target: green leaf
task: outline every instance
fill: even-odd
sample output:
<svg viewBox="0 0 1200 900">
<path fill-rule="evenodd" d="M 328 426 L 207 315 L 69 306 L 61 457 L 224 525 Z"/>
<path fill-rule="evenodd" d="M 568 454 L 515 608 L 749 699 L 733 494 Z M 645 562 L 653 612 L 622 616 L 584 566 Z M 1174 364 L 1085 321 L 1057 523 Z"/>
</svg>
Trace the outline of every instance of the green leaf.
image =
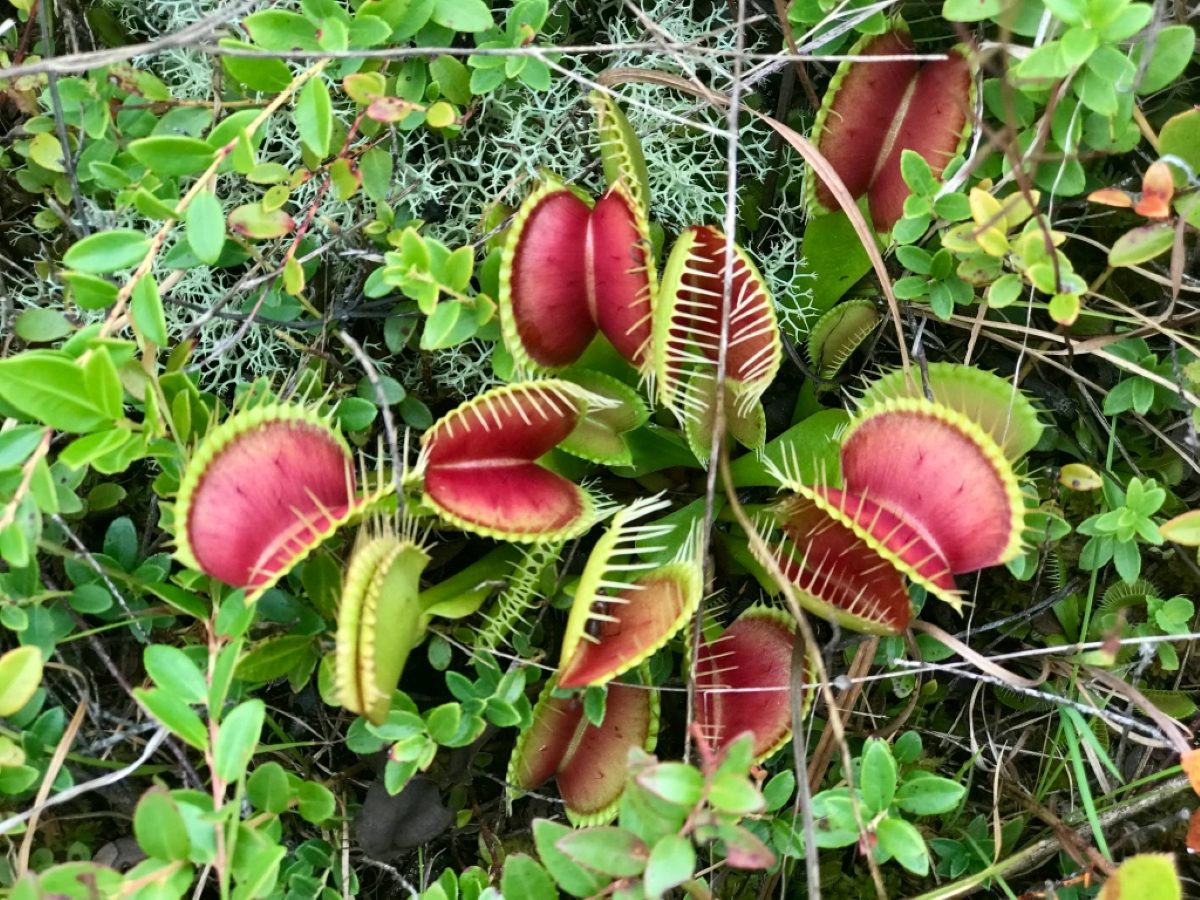
<svg viewBox="0 0 1200 900">
<path fill-rule="evenodd" d="M 468 105 L 472 99 L 470 88 L 470 72 L 464 64 L 454 57 L 442 54 L 429 63 L 430 76 L 440 89 L 442 96 L 451 102 L 463 106 Z"/>
<path fill-rule="evenodd" d="M 1174 858 L 1172 854 L 1144 853 L 1126 859 L 1121 864 L 1112 878 L 1106 881 L 1096 900 L 1181 900 L 1183 892 L 1175 866 Z"/>
<path fill-rule="evenodd" d="M 849 846 L 858 842 L 859 834 L 851 800 L 844 791 L 829 790 L 817 794 L 813 799 L 813 813 L 815 821 L 816 841 L 819 848 L 834 849 Z"/>
<path fill-rule="evenodd" d="M 34 163 L 51 172 L 61 173 L 65 172 L 62 144 L 56 135 L 49 132 L 39 132 L 30 140 L 28 148 L 28 156 Z"/>
<path fill-rule="evenodd" d="M 159 688 L 188 704 L 199 704 L 205 701 L 208 687 L 203 674 L 197 666 L 184 651 L 176 647 L 164 644 L 152 644 L 144 650 L 144 664 L 147 672 Z"/>
<path fill-rule="evenodd" d="M 558 894 L 553 880 L 543 867 L 527 855 L 518 853 L 508 856 L 505 862 L 501 882 L 501 890 L 505 897 L 520 898 L 530 900 L 556 900 Z"/>
<path fill-rule="evenodd" d="M 60 311 L 33 307 L 25 309 L 17 318 L 13 326 L 14 332 L 17 336 L 28 343 L 45 343 L 55 341 L 70 333 L 72 325 Z"/>
<path fill-rule="evenodd" d="M 933 815 L 946 813 L 955 808 L 966 792 L 965 786 L 946 778 L 922 771 L 912 773 L 904 779 L 895 795 L 895 802 L 903 811 L 916 815 Z"/>
<path fill-rule="evenodd" d="M 186 212 L 186 236 L 191 249 L 200 261 L 210 265 L 217 262 L 225 243 L 225 217 L 220 202 L 212 192 L 204 191 L 194 197 Z"/>
<path fill-rule="evenodd" d="M 118 287 L 105 279 L 87 273 L 66 271 L 62 273 L 62 278 L 68 288 L 71 300 L 80 308 L 92 310 L 105 308 L 115 303 L 118 293 Z"/>
<path fill-rule="evenodd" d="M 647 863 L 648 851 L 644 842 L 628 830 L 614 826 L 579 829 L 565 834 L 555 842 L 556 848 L 580 865 L 599 873 L 619 878 L 635 877 L 642 873 Z"/>
<path fill-rule="evenodd" d="M 880 739 L 869 739 L 863 752 L 862 758 L 859 791 L 867 810 L 863 817 L 870 817 L 886 810 L 891 804 L 896 791 L 897 767 L 890 748 L 886 742 Z"/>
<path fill-rule="evenodd" d="M 364 430 L 375 420 L 378 410 L 374 403 L 359 397 L 345 397 L 339 402 L 336 412 L 340 425 L 345 431 L 352 432 Z"/>
<path fill-rule="evenodd" d="M 1192 109 L 1173 116 L 1163 126 L 1159 134 L 1161 156 L 1177 156 L 1191 167 L 1193 172 L 1200 173 L 1200 109 Z"/>
<path fill-rule="evenodd" d="M 222 63 L 225 69 L 232 77 L 252 90 L 268 93 L 278 93 L 284 90 L 291 84 L 292 76 L 290 69 L 280 59 L 260 57 L 244 57 L 222 56 Z M 224 39 L 219 42 L 220 46 L 232 49 L 261 50 L 251 44 L 230 39 Z"/>
<path fill-rule="evenodd" d="M 156 280 L 148 273 L 137 281 L 132 291 L 131 298 L 131 312 L 137 331 L 148 341 L 160 347 L 165 347 L 168 343 L 167 325 Z"/>
<path fill-rule="evenodd" d="M 533 836 L 539 858 L 563 891 L 575 897 L 588 897 L 601 892 L 611 879 L 582 867 L 556 846 L 558 841 L 573 833 L 570 827 L 545 819 L 534 819 L 533 824 Z"/>
<path fill-rule="evenodd" d="M 474 316 L 464 315 L 463 303 L 452 300 L 447 300 L 438 304 L 426 321 L 420 344 L 422 350 L 438 350 L 454 346 L 473 335 L 476 330 Z"/>
<path fill-rule="evenodd" d="M 37 690 L 41 680 L 43 668 L 43 658 L 40 648 L 31 645 L 14 648 L 0 656 L 0 717 L 9 717 L 23 708 L 29 701 Z"/>
<path fill-rule="evenodd" d="M 209 167 L 215 159 L 215 151 L 206 141 L 190 137 L 175 135 L 163 135 L 147 137 L 132 141 L 129 146 L 130 153 L 154 174 L 166 178 L 187 175 L 202 171 Z"/>
<path fill-rule="evenodd" d="M 1068 67 L 1074 69 L 1086 62 L 1098 45 L 1098 38 L 1095 30 L 1080 26 L 1075 26 L 1068 29 L 1062 37 L 1062 57 Z"/>
<path fill-rule="evenodd" d="M 431 17 L 434 22 L 458 32 L 478 32 L 493 28 L 495 24 L 488 5 L 481 0 L 435 0 Z"/>
<path fill-rule="evenodd" d="M 445 744 L 453 741 L 458 733 L 462 718 L 462 708 L 459 703 L 449 702 L 429 710 L 425 715 L 425 720 L 430 735 L 438 744 Z"/>
<path fill-rule="evenodd" d="M 373 148 L 365 153 L 360 160 L 359 169 L 364 193 L 372 200 L 379 202 L 385 201 L 392 187 L 393 161 L 391 153 L 381 148 Z"/>
<path fill-rule="evenodd" d="M 184 701 L 159 688 L 151 689 L 135 688 L 133 692 L 135 698 L 147 711 L 155 719 L 172 733 L 196 749 L 202 751 L 208 748 L 208 732 L 200 718 Z"/>
<path fill-rule="evenodd" d="M 696 852 L 691 840 L 681 835 L 673 834 L 664 837 L 657 841 L 651 851 L 643 878 L 644 889 L 648 897 L 658 897 L 692 877 L 696 863 Z"/>
<path fill-rule="evenodd" d="M 155 786 L 149 789 L 141 798 L 135 810 L 133 822 L 134 834 L 140 847 L 149 857 L 160 860 L 186 860 L 192 848 L 185 821 L 175 800 L 165 788 Z"/>
<path fill-rule="evenodd" d="M 903 867 L 917 875 L 922 877 L 928 874 L 929 864 L 928 852 L 924 840 L 916 827 L 900 818 L 888 817 L 878 823 L 875 830 L 879 849 L 890 857 L 896 859 Z"/>
<path fill-rule="evenodd" d="M 39 351 L 20 354 L 0 361 L 0 397 L 19 411 L 58 430 L 75 433 L 85 433 L 112 426 L 112 419 L 91 396 L 84 370 L 72 360 L 63 356 Z"/>
<path fill-rule="evenodd" d="M 103 274 L 135 266 L 143 260 L 150 247 L 149 239 L 141 232 L 130 229 L 115 229 L 90 235 L 73 244 L 63 256 L 63 265 L 90 274 Z"/>
<path fill-rule="evenodd" d="M 695 767 L 679 762 L 664 762 L 648 767 L 637 774 L 636 781 L 639 786 L 665 801 L 687 808 L 694 807 L 700 800 L 704 787 L 704 777 Z"/>
<path fill-rule="evenodd" d="M 300 92 L 295 105 L 294 116 L 300 139 L 322 160 L 329 154 L 333 128 L 332 105 L 328 89 L 323 79 L 318 76 L 310 79 Z"/>
<path fill-rule="evenodd" d="M 1196 36 L 1190 25 L 1174 25 L 1160 29 L 1154 38 L 1153 54 L 1137 89 L 1137 94 L 1144 95 L 1164 89 L 1176 81 L 1183 72 L 1195 52 Z M 1145 41 L 1139 43 L 1134 52 L 1135 58 L 1145 52 Z"/>
<path fill-rule="evenodd" d="M 901 155 L 901 173 L 904 180 L 916 195 L 931 195 L 937 189 L 937 182 L 933 175 L 929 165 L 919 152 L 908 149 L 903 149 Z"/>
<path fill-rule="evenodd" d="M 1053 79 L 1063 77 L 1069 73 L 1069 68 L 1062 56 L 1060 43 L 1056 41 L 1050 41 L 1034 50 L 1016 67 L 1016 73 L 1020 79 Z"/>
<path fill-rule="evenodd" d="M 1088 5 L 1087 0 L 1045 0 L 1045 6 L 1055 16 L 1068 25 L 1075 26 L 1083 24 L 1088 13 Z"/>
<path fill-rule="evenodd" d="M 221 723 L 215 742 L 213 756 L 213 772 L 228 784 L 234 782 L 242 777 L 257 745 L 265 716 L 265 705 L 260 699 L 245 700 L 232 710 Z"/>
<path fill-rule="evenodd" d="M 1003 8 L 1002 0 L 945 0 L 942 10 L 943 17 L 950 21 L 969 22 L 974 22 L 998 16 Z"/>
<path fill-rule="evenodd" d="M 311 824 L 322 824 L 333 816 L 335 811 L 335 798 L 331 791 L 322 785 L 312 782 L 306 781 L 297 786 L 297 793 L 298 803 L 297 810 L 302 818 Z"/>
<path fill-rule="evenodd" d="M 87 387 L 87 394 L 97 407 L 109 420 L 108 424 L 122 415 L 124 391 L 113 359 L 105 347 L 96 347 L 83 365 L 84 381 Z"/>
<path fill-rule="evenodd" d="M 278 814 L 288 809 L 292 796 L 291 786 L 287 774 L 279 763 L 269 762 L 255 768 L 248 779 L 246 787 L 248 799 L 255 808 L 261 811 Z"/>
<path fill-rule="evenodd" d="M 771 777 L 762 790 L 763 797 L 766 804 L 766 811 L 771 812 L 782 808 L 791 798 L 796 786 L 795 772 L 790 769 L 785 769 Z"/>
<path fill-rule="evenodd" d="M 719 774 L 713 779 L 708 796 L 710 804 L 718 811 L 734 815 L 747 815 L 761 811 L 765 805 L 762 795 L 750 781 L 738 772 L 728 772 Z"/>
<path fill-rule="evenodd" d="M 240 658 L 236 670 L 236 675 L 239 679 L 254 684 L 261 684 L 283 677 L 293 670 L 300 662 L 312 654 L 312 636 L 301 634 L 283 634 L 258 642 Z"/>
<path fill-rule="evenodd" d="M 902 765 L 908 765 L 916 761 L 922 753 L 922 741 L 919 731 L 906 731 L 897 738 L 892 747 L 893 755 L 897 762 Z M 929 659 L 922 655 L 921 659 Z"/>
<path fill-rule="evenodd" d="M 1169 222 L 1159 222 L 1134 228 L 1122 235 L 1113 245 L 1109 254 L 1109 264 L 1115 267 L 1134 266 L 1154 258 L 1170 249 L 1174 243 L 1174 228 Z"/>
<path fill-rule="evenodd" d="M 316 27 L 301 14 L 283 10 L 268 9 L 253 13 L 242 18 L 241 23 L 256 44 L 263 49 L 277 51 L 305 50 L 310 51 L 317 49 Z"/>
</svg>

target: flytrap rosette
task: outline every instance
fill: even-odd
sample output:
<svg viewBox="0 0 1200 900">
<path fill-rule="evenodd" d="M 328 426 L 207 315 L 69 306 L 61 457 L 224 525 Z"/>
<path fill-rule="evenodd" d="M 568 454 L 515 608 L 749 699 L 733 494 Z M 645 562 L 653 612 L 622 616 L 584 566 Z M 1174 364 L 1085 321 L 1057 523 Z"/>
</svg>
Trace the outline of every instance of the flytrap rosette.
<svg viewBox="0 0 1200 900">
<path fill-rule="evenodd" d="M 610 408 L 613 403 L 565 380 L 547 379 L 501 386 L 463 404 L 440 419 L 422 437 L 422 453 L 416 472 L 423 478 L 425 503 L 447 522 L 471 533 L 516 542 L 539 542 L 565 540 L 582 534 L 594 523 L 597 513 L 595 500 L 588 492 L 536 461 L 567 439 L 589 411 Z"/>
<path fill-rule="evenodd" d="M 960 574 L 1007 562 L 1021 553 L 1024 522 L 1024 503 L 1017 477 L 999 445 L 981 426 L 953 408 L 922 399 L 900 398 L 874 405 L 852 420 L 844 436 L 840 457 L 845 491 L 868 499 L 907 524 L 945 561 L 951 573 Z"/>
<path fill-rule="evenodd" d="M 901 173 L 901 155 L 904 150 L 913 150 L 927 162 L 934 178 L 938 178 L 951 159 L 960 153 L 971 131 L 974 105 L 974 77 L 970 64 L 958 47 L 946 51 L 946 59 L 926 61 L 904 58 L 873 61 L 872 57 L 910 57 L 916 52 L 908 29 L 902 25 L 883 34 L 864 36 L 849 51 L 850 58 L 841 62 L 818 111 L 812 139 L 821 155 L 830 163 L 854 199 L 866 198 L 875 229 L 887 233 L 901 217 L 910 190 Z M 841 208 L 827 185 L 810 169 L 806 186 L 807 202 L 812 216 Z"/>
<path fill-rule="evenodd" d="M 639 500 L 615 514 L 612 524 L 594 547 L 579 581 L 563 638 L 558 683 L 563 690 L 603 684 L 641 664 L 667 643 L 695 613 L 702 595 L 702 573 L 694 539 L 686 540 L 671 562 L 664 564 L 638 559 L 663 549 L 654 543 L 666 539 L 675 525 L 637 522 L 666 509 L 670 503 L 657 496 Z"/>
<path fill-rule="evenodd" d="M 335 679 L 338 701 L 343 707 L 378 724 L 386 718 L 394 692 L 410 652 L 424 639 L 427 623 L 420 600 L 420 577 L 430 558 L 415 536 L 377 527 L 363 527 L 345 574 L 338 611 L 335 658 Z"/>
<path fill-rule="evenodd" d="M 754 408 L 777 374 L 782 356 L 782 345 L 771 298 L 762 276 L 745 251 L 733 244 L 730 267 L 726 271 L 727 242 L 723 234 L 710 226 L 693 226 L 684 231 L 675 242 L 664 270 L 654 325 L 654 356 L 659 400 L 685 421 L 709 415 L 720 374 L 718 367 L 722 331 L 727 331 L 724 383 L 735 401 L 730 404 L 734 417 L 753 424 Z M 743 434 L 761 444 L 756 427 L 746 425 Z M 728 316 L 724 302 L 727 274 L 729 283 Z"/>
<path fill-rule="evenodd" d="M 519 735 L 508 767 L 507 780 L 517 791 L 532 791 L 555 777 L 570 822 L 578 827 L 603 824 L 615 817 L 626 784 L 629 752 L 633 746 L 652 753 L 657 740 L 659 724 L 659 701 L 656 689 L 617 683 L 608 685 L 602 724 L 594 726 L 586 717 L 581 695 L 556 696 L 556 681 L 551 678 L 534 708 L 531 725 Z"/>
<path fill-rule="evenodd" d="M 182 563 L 245 591 L 248 603 L 269 588 L 331 535 L 370 506 L 391 484 L 381 483 L 376 491 L 363 496 L 356 492 L 355 459 L 347 443 L 326 417 L 298 403 L 272 401 L 239 409 L 205 435 L 194 448 L 182 475 L 174 507 L 176 556 Z"/>
<path fill-rule="evenodd" d="M 572 369 L 562 374 L 563 378 L 577 384 L 592 394 L 612 402 L 610 407 L 589 412 L 561 444 L 559 448 L 570 454 L 592 462 L 613 466 L 627 466 L 633 463 L 632 452 L 626 440 L 627 434 L 645 424 L 649 418 L 649 409 L 637 391 L 610 375 L 596 371 L 581 369 Z"/>
<path fill-rule="evenodd" d="M 534 191 L 522 204 L 509 229 L 501 258 L 498 303 L 505 343 L 521 372 L 554 371 L 575 363 L 600 332 L 631 365 L 645 371 L 649 363 L 652 311 L 657 282 L 646 215 L 624 182 L 614 185 L 593 205 L 562 184 L 551 182 Z"/>
<path fill-rule="evenodd" d="M 805 609 L 852 631 L 881 635 L 898 635 L 907 628 L 912 616 L 912 604 L 903 576 L 893 564 L 881 556 L 873 542 L 861 536 L 858 530 L 833 518 L 826 509 L 804 496 L 793 495 L 780 502 L 774 510 L 774 522 L 760 523 L 772 558 L 794 589 L 796 598 Z"/>
<path fill-rule="evenodd" d="M 789 614 L 769 607 L 757 606 L 746 610 L 723 632 L 702 642 L 697 653 L 695 670 L 696 688 L 695 720 L 706 740 L 718 754 L 742 733 L 752 732 L 754 760 L 760 763 L 782 748 L 792 736 L 791 672 L 794 647 L 798 639 L 795 622 Z M 806 655 L 805 669 L 801 674 L 800 685 L 815 682 L 810 658 Z M 801 709 L 806 712 L 811 702 L 811 693 L 806 691 L 801 701 Z"/>
<path fill-rule="evenodd" d="M 1009 381 L 993 373 L 963 364 L 935 362 L 928 364 L 929 389 L 933 400 L 962 414 L 977 424 L 1000 446 L 1008 460 L 1014 462 L 1031 450 L 1039 441 L 1044 427 L 1032 402 Z M 898 368 L 869 383 L 859 402 L 861 407 L 866 408 L 891 399 L 924 397 L 924 375 L 915 369 L 908 374 Z"/>
</svg>

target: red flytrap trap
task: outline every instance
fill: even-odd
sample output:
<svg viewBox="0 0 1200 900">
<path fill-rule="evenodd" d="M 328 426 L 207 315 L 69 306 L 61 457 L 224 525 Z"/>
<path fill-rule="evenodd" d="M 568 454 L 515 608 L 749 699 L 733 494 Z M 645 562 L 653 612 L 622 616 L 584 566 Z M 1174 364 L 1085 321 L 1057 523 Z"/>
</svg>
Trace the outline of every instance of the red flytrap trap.
<svg viewBox="0 0 1200 900">
<path fill-rule="evenodd" d="M 410 470 L 373 476 L 356 468 L 353 452 L 327 416 L 298 403 L 271 399 L 237 409 L 192 449 L 174 505 L 174 527 L 180 560 L 256 599 L 342 527 L 361 522 L 346 564 L 337 629 L 333 678 L 341 705 L 377 723 L 385 720 L 408 653 L 422 641 L 432 617 L 469 617 L 482 601 L 435 602 L 421 590 L 429 530 L 456 530 L 503 543 L 552 548 L 585 535 L 610 516 L 573 587 L 558 663 L 515 746 L 507 780 L 518 793 L 555 779 L 570 818 L 579 824 L 607 821 L 618 811 L 630 747 L 653 751 L 659 727 L 659 693 L 650 681 L 648 662 L 696 619 L 706 587 L 699 528 L 671 520 L 671 502 L 659 494 L 621 506 L 565 476 L 551 451 L 565 451 L 593 465 L 631 466 L 630 438 L 652 414 L 640 391 L 676 417 L 699 463 L 710 461 L 716 392 L 722 389 L 729 435 L 754 450 L 767 438 L 761 400 L 780 368 L 783 347 L 767 282 L 746 252 L 708 224 L 683 230 L 669 254 L 660 281 L 651 242 L 647 170 L 633 129 L 608 97 L 593 96 L 608 189 L 596 200 L 554 180 L 533 191 L 513 217 L 503 246 L 498 303 L 505 341 L 521 380 L 488 391 L 445 414 L 422 435 L 419 456 Z M 1014 465 L 1037 441 L 1042 428 L 1029 401 L 999 377 L 964 366 L 931 364 L 927 378 L 896 371 L 870 384 L 840 442 L 840 472 L 821 483 L 802 483 L 795 457 L 772 469 L 784 492 L 762 520 L 771 564 L 783 572 L 798 602 L 817 615 L 870 634 L 901 634 L 911 619 L 910 584 L 960 607 L 956 576 L 1009 561 L 1021 550 L 1024 503 Z M 818 122 L 819 144 L 853 194 L 865 196 L 878 228 L 899 214 L 907 190 L 897 174 L 900 149 L 917 149 L 939 173 L 967 127 L 971 76 L 964 59 L 954 52 L 942 63 L 843 63 Z M 797 634 L 790 614 L 759 604 L 724 627 L 709 613 L 696 646 L 684 639 L 684 679 L 694 672 L 698 732 L 716 750 L 749 730 L 759 760 L 779 750 L 790 738 Z M 909 53 L 907 33 L 897 30 L 859 43 L 863 55 Z M 843 361 L 870 328 L 854 326 L 821 357 Z M 608 685 L 602 721 L 588 719 L 580 691 Z M 810 178 L 813 210 L 830 208 L 827 188 Z"/>
</svg>

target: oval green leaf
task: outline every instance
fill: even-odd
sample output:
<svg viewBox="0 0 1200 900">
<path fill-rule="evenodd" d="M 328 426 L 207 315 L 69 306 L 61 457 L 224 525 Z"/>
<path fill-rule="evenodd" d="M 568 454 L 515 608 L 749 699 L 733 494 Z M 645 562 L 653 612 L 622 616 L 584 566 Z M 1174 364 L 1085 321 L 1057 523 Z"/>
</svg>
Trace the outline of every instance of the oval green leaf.
<svg viewBox="0 0 1200 900">
<path fill-rule="evenodd" d="M 128 151 L 154 174 L 163 177 L 173 177 L 187 175 L 202 171 L 212 164 L 216 153 L 208 143 L 200 139 L 177 135 L 162 135 L 138 139 L 130 143 Z"/>
<path fill-rule="evenodd" d="M 90 274 L 105 274 L 136 265 L 142 261 L 150 247 L 149 239 L 141 232 L 130 229 L 114 229 L 93 234 L 77 242 L 67 250 L 63 257 L 63 262 L 66 266 Z"/>
<path fill-rule="evenodd" d="M 7 717 L 13 715 L 28 703 L 36 691 L 40 683 L 43 669 L 43 660 L 41 652 L 36 646 L 26 645 L 9 651 L 0 657 L 0 717 Z"/>
</svg>

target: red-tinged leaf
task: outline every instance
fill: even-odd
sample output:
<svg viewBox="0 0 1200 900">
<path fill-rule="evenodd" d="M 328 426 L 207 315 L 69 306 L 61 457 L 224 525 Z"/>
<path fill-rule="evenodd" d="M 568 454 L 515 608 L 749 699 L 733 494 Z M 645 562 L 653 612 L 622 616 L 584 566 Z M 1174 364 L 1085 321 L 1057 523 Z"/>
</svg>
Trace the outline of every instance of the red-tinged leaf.
<svg viewBox="0 0 1200 900">
<path fill-rule="evenodd" d="M 874 56 L 901 56 L 913 53 L 911 39 L 906 31 L 891 31 L 879 36 L 864 38 L 849 53 L 858 59 L 843 61 L 839 66 L 818 115 L 815 128 L 817 148 L 832 165 L 852 196 L 857 198 L 868 191 L 886 147 L 890 128 L 918 71 L 919 62 L 912 60 L 874 62 L 867 58 Z M 815 201 L 824 212 L 838 209 L 837 202 L 826 185 L 813 177 Z"/>
<path fill-rule="evenodd" d="M 1186 838 L 1185 845 L 1190 854 L 1200 853 L 1200 808 L 1193 811 L 1190 820 Z"/>
<path fill-rule="evenodd" d="M 665 510 L 669 504 L 656 495 L 636 502 L 616 513 L 611 526 L 596 543 L 580 578 L 562 644 L 559 684 L 565 689 L 603 684 L 640 664 L 660 648 L 688 621 L 698 607 L 702 592 L 702 572 L 687 542 L 676 561 L 665 564 L 639 561 L 640 547 L 660 542 L 677 526 L 637 523 L 646 517 Z"/>
<path fill-rule="evenodd" d="M 947 562 L 916 527 L 869 497 L 842 490 L 819 488 L 800 488 L 800 493 L 871 546 L 873 550 L 912 580 L 957 609 L 961 609 L 961 597 Z"/>
<path fill-rule="evenodd" d="M 1134 204 L 1134 199 L 1128 192 L 1113 188 L 1103 188 L 1089 194 L 1087 199 L 1091 202 L 1118 208 L 1131 208 Z"/>
<path fill-rule="evenodd" d="M 590 405 L 603 406 L 606 402 L 567 381 L 541 380 L 500 387 L 458 407 L 433 425 L 422 438 L 425 501 L 450 523 L 475 533 L 516 541 L 562 540 L 586 531 L 595 515 L 592 497 L 570 481 L 534 462 L 570 435 Z"/>
<path fill-rule="evenodd" d="M 583 714 L 582 703 L 578 697 L 556 698 L 551 695 L 557 683 L 551 679 L 535 707 L 531 726 L 519 736 L 508 768 L 508 781 L 520 790 L 534 790 L 555 776 L 571 822 L 577 825 L 596 825 L 609 821 L 614 816 L 625 785 L 629 750 L 634 746 L 651 752 L 657 739 L 658 725 L 658 701 L 656 691 L 635 686 L 613 684 L 608 688 L 604 719 L 600 726 L 591 725 Z"/>
<path fill-rule="evenodd" d="M 810 611 L 852 630 L 874 634 L 900 634 L 906 629 L 911 617 L 911 602 L 901 574 L 851 529 L 838 522 L 810 500 L 796 496 L 782 501 L 776 513 L 783 535 L 775 544 L 774 554 L 786 577 L 798 588 L 798 600 Z"/>
<path fill-rule="evenodd" d="M 696 721 L 707 741 L 718 754 L 736 738 L 747 731 L 753 733 L 753 755 L 758 762 L 773 754 L 790 738 L 792 731 L 790 676 L 796 625 L 786 613 L 763 607 L 751 607 L 720 635 L 700 645 L 696 666 Z M 805 672 L 801 683 L 808 683 L 811 673 Z M 807 707 L 810 694 L 805 694 L 802 706 Z"/>
<path fill-rule="evenodd" d="M 295 227 L 295 222 L 289 214 L 281 209 L 267 210 L 259 203 L 249 203 L 240 206 L 231 211 L 226 219 L 230 232 L 254 240 L 267 240 L 280 238 L 292 232 Z"/>
<path fill-rule="evenodd" d="M 843 480 L 847 491 L 866 496 L 920 532 L 957 575 L 1009 561 L 1020 553 L 1025 508 L 1016 476 L 1000 448 L 983 429 L 954 409 L 921 399 L 897 399 L 873 407 L 852 422 L 844 438 L 841 455 Z"/>
<path fill-rule="evenodd" d="M 370 100 L 366 109 L 366 116 L 375 121 L 386 123 L 394 123 L 403 120 L 417 110 L 416 106 L 412 103 L 399 97 L 383 96 L 377 96 Z"/>
<path fill-rule="evenodd" d="M 1200 750 L 1196 749 L 1190 749 L 1181 753 L 1180 762 L 1181 767 L 1188 778 L 1190 784 L 1197 795 L 1200 795 Z"/>
<path fill-rule="evenodd" d="M 1024 393 L 1014 388 L 1010 380 L 973 366 L 938 362 L 928 364 L 929 389 L 935 402 L 961 413 L 980 427 L 1000 445 L 1009 460 L 1015 461 L 1029 451 L 1038 443 L 1044 428 L 1036 409 Z M 898 368 L 869 384 L 858 404 L 864 409 L 890 399 L 924 397 L 923 374 L 915 369 L 908 373 Z"/>
<path fill-rule="evenodd" d="M 766 869 L 774 865 L 776 861 L 775 853 L 749 830 L 737 825 L 723 824 L 718 827 L 718 836 L 725 844 L 725 862 L 731 868 L 751 870 Z"/>
<path fill-rule="evenodd" d="M 236 587 L 263 591 L 362 508 L 363 502 L 356 497 L 353 458 L 344 440 L 325 420 L 299 405 L 272 403 L 239 411 L 213 430 L 196 447 L 183 474 L 175 509 L 179 558 L 187 564 Z"/>
<path fill-rule="evenodd" d="M 876 229 L 886 233 L 903 215 L 903 204 L 911 191 L 901 175 L 900 160 L 902 150 L 914 150 L 929 164 L 933 178 L 939 178 L 945 167 L 958 151 L 971 116 L 973 77 L 967 59 L 952 49 L 947 60 L 929 62 L 921 67 L 905 108 L 898 113 L 900 124 L 887 157 L 881 165 L 869 189 L 869 206 Z"/>
<path fill-rule="evenodd" d="M 1171 203 L 1174 193 L 1174 181 L 1170 167 L 1167 163 L 1159 161 L 1152 164 L 1147 170 L 1143 178 L 1141 197 L 1133 207 L 1134 212 L 1147 218 L 1158 219 L 1167 218 L 1171 212 Z"/>
</svg>

